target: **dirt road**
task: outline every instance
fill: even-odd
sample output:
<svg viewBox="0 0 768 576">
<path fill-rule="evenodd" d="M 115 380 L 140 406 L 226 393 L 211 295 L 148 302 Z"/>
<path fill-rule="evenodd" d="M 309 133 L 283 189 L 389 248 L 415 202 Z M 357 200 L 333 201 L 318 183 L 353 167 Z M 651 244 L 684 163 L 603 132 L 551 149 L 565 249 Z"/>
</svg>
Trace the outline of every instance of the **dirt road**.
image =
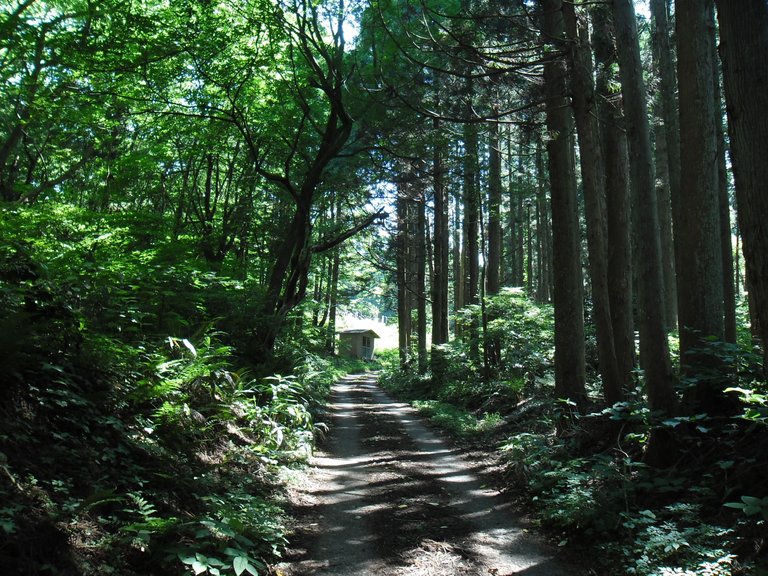
<svg viewBox="0 0 768 576">
<path fill-rule="evenodd" d="M 472 575 L 566 576 L 580 573 L 553 558 L 553 551 L 520 527 L 514 512 L 501 494 L 484 486 L 480 478 L 482 465 L 471 462 L 421 423 L 414 409 L 394 401 L 376 386 L 375 376 L 349 376 L 334 386 L 330 435 L 312 461 L 313 469 L 292 495 L 299 524 L 288 555 L 277 571 L 290 576 L 317 575 L 435 576 Z"/>
</svg>

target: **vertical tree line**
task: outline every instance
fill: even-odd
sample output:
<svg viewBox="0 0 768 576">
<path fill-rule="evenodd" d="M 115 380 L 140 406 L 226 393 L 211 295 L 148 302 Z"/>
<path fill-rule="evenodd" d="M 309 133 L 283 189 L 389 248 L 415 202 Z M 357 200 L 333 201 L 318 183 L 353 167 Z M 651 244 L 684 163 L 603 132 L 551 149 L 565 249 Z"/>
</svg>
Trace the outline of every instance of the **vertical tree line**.
<svg viewBox="0 0 768 576">
<path fill-rule="evenodd" d="M 604 6 L 542 0 L 534 8 L 516 2 L 496 12 L 483 3 L 469 4 L 455 17 L 424 4 L 410 36 L 389 30 L 398 40 L 391 53 L 440 77 L 440 107 L 426 105 L 407 86 L 389 85 L 399 103 L 431 120 L 430 139 L 412 138 L 411 153 L 432 164 L 425 186 L 433 242 L 430 285 L 416 288 L 431 295 L 433 371 L 436 351 L 451 338 L 465 343 L 470 360 L 479 364 L 478 343 L 483 346 L 485 371 L 504 360 L 485 335 L 491 321 L 484 301 L 508 287 L 523 287 L 530 298 L 555 304 L 555 395 L 582 404 L 585 398 L 585 317 L 594 325 L 597 355 L 594 360 L 606 404 L 614 404 L 641 383 L 655 414 L 728 412 L 727 378 L 711 376 L 724 368 L 712 343 L 736 341 L 734 262 L 741 263 L 733 244 L 731 212 L 735 206 L 742 232 L 751 306 L 760 337 L 765 337 L 761 261 L 755 246 L 766 246 L 757 215 L 767 213 L 755 190 L 761 164 L 747 143 L 758 142 L 762 123 L 752 116 L 749 130 L 745 119 L 758 106 L 744 101 L 748 88 L 757 86 L 762 76 L 749 74 L 736 55 L 748 49 L 751 55 L 765 51 L 765 29 L 746 23 L 745 12 L 764 22 L 764 5 L 753 1 L 745 11 L 719 2 L 716 27 L 714 2 L 651 2 L 650 38 L 643 41 L 632 1 L 615 0 Z M 650 458 L 663 463 L 675 452 L 670 438 L 657 431 L 649 449 Z M 668 336 L 675 329 L 680 335 L 680 372 L 673 371 Z M 652 68 L 645 71 L 642 50 L 650 46 Z M 677 386 L 681 381 L 694 382 L 683 395 Z M 652 100 L 644 76 L 651 78 L 656 96 Z M 730 154 L 734 173 L 732 178 L 726 156 Z M 723 115 L 723 94 L 729 117 Z M 514 49 L 504 42 L 514 37 Z M 463 33 L 447 34 L 457 26 Z"/>
<path fill-rule="evenodd" d="M 629 0 L 599 4 L 544 0 L 503 4 L 465 0 L 448 9 L 433 1 L 376 0 L 360 11 L 360 35 L 349 42 L 343 24 L 347 5 L 285 1 L 271 8 L 252 2 L 233 12 L 222 3 L 150 2 L 140 9 L 119 3 L 22 2 L 3 8 L 0 41 L 0 196 L 11 206 L 63 201 L 100 213 L 139 210 L 162 218 L 171 239 L 190 242 L 213 274 L 229 274 L 250 282 L 249 319 L 241 337 L 245 354 L 256 363 L 270 358 L 282 330 L 309 297 L 311 325 L 322 331 L 326 349 L 333 350 L 344 262 L 341 245 L 390 211 L 396 220 L 393 248 L 402 364 L 439 378 L 446 344 L 457 345 L 486 380 L 497 376 L 506 359 L 493 330 L 498 316 L 491 304 L 513 289 L 555 308 L 554 395 L 584 406 L 587 376 L 594 377 L 606 405 L 617 403 L 639 388 L 656 414 L 729 413 L 726 368 L 717 346 L 737 340 L 735 267 L 744 267 L 755 345 L 762 346 L 768 333 L 762 148 L 766 129 L 761 113 L 766 8 L 756 0 L 742 3 L 652 0 L 649 37 Z M 377 185 L 395 192 L 379 213 L 368 204 Z M 668 335 L 679 334 L 679 370 L 673 371 Z M 735 229 L 743 240 L 743 256 L 732 244 Z"/>
</svg>

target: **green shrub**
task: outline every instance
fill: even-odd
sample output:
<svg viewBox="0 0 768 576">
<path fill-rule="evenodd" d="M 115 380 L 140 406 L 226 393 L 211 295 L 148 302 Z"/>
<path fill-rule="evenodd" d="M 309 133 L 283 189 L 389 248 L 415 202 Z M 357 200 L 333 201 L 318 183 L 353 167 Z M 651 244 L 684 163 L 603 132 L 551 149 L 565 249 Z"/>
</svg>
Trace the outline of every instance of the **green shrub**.
<svg viewBox="0 0 768 576">
<path fill-rule="evenodd" d="M 486 413 L 479 418 L 466 410 L 446 402 L 423 400 L 417 400 L 413 402 L 414 407 L 442 428 L 446 429 L 459 436 L 463 437 L 491 433 L 501 422 L 501 416 L 497 413 Z"/>
<path fill-rule="evenodd" d="M 263 377 L 263 370 L 237 368 L 237 350 L 258 297 L 249 280 L 233 279 L 207 269 L 191 240 L 163 236 L 164 219 L 144 213 L 102 214 L 51 204 L 34 208 L 6 207 L 0 220 L 0 369 L 4 378 L 0 408 L 0 501 L 14 504 L 0 506 L 2 553 L 10 572 L 106 574 L 263 573 L 266 561 L 279 554 L 285 543 L 282 513 L 276 503 L 276 471 L 310 454 L 316 426 L 312 412 L 321 405 L 338 371 L 331 361 L 299 349 L 293 350 L 282 374 Z"/>
<path fill-rule="evenodd" d="M 730 576 L 734 565 L 735 556 L 727 552 L 732 531 L 700 521 L 701 507 L 694 504 L 676 503 L 655 512 L 649 509 L 622 513 L 621 527 L 626 533 L 626 541 L 631 544 L 620 548 L 626 567 L 626 573 L 641 576 L 664 576 L 676 574 L 719 576 Z"/>
</svg>

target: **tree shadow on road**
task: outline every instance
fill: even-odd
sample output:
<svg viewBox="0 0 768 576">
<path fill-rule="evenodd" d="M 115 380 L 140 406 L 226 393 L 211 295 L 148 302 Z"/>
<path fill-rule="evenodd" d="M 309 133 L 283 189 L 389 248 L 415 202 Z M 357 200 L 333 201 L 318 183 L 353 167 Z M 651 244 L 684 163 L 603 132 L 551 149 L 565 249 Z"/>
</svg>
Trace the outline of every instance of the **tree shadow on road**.
<svg viewBox="0 0 768 576">
<path fill-rule="evenodd" d="M 449 446 L 422 425 L 411 409 L 390 399 L 378 389 L 373 381 L 348 379 L 336 386 L 331 407 L 332 427 L 321 453 L 313 461 L 312 485 L 305 487 L 304 500 L 295 502 L 292 512 L 300 520 L 284 568 L 287 574 L 325 574 L 339 576 L 350 574 L 374 574 L 383 576 L 519 574 L 529 576 L 557 576 L 576 573 L 552 559 L 552 551 L 531 537 L 517 524 L 513 508 L 497 493 L 485 487 L 478 476 L 483 466 L 464 461 L 460 449 Z"/>
</svg>

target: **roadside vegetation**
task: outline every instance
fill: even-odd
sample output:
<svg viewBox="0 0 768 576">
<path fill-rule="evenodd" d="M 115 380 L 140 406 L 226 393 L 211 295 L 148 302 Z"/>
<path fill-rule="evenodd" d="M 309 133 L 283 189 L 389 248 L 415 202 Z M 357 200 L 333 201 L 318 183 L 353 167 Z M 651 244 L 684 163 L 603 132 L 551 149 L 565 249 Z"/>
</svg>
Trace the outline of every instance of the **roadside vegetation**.
<svg viewBox="0 0 768 576">
<path fill-rule="evenodd" d="M 568 546 L 593 560 L 596 574 L 633 574 L 647 576 L 765 574 L 766 530 L 768 523 L 768 487 L 763 469 L 767 455 L 764 440 L 768 418 L 765 383 L 760 377 L 760 358 L 745 346 L 713 345 L 709 352 L 724 360 L 733 396 L 742 403 L 739 415 L 721 420 L 702 413 L 660 420 L 647 408 L 639 380 L 627 401 L 606 407 L 600 399 L 594 345 L 589 360 L 590 384 L 587 410 L 580 412 L 572 402 L 554 398 L 552 308 L 529 300 L 523 291 L 511 289 L 490 300 L 490 306 L 502 313 L 488 328 L 487 337 L 501 344 L 501 363 L 491 379 L 483 371 L 482 362 L 472 362 L 472 342 L 457 340 L 442 348 L 441 382 L 431 373 L 419 375 L 393 364 L 381 378 L 386 389 L 410 402 L 435 424 L 470 446 L 490 450 L 499 458 L 504 472 L 500 484 L 559 546 Z M 678 441 L 678 461 L 667 469 L 651 468 L 644 460 L 650 430 L 675 430 Z"/>
<path fill-rule="evenodd" d="M 286 541 L 279 470 L 302 463 L 312 451 L 315 434 L 326 429 L 315 417 L 334 380 L 346 372 L 364 369 L 360 362 L 345 362 L 327 357 L 321 332 L 295 331 L 282 341 L 270 365 L 249 365 L 238 350 L 247 316 L 253 312 L 245 295 L 246 281 L 207 269 L 184 239 L 164 242 L 149 233 L 158 223 L 132 214 L 101 215 L 55 204 L 44 210 L 19 208 L 3 212 L 0 234 L 6 240 L 0 248 L 0 373 L 2 377 L 0 412 L 0 560 L 3 574 L 55 575 L 244 574 L 263 574 L 267 563 L 279 556 Z"/>
</svg>

